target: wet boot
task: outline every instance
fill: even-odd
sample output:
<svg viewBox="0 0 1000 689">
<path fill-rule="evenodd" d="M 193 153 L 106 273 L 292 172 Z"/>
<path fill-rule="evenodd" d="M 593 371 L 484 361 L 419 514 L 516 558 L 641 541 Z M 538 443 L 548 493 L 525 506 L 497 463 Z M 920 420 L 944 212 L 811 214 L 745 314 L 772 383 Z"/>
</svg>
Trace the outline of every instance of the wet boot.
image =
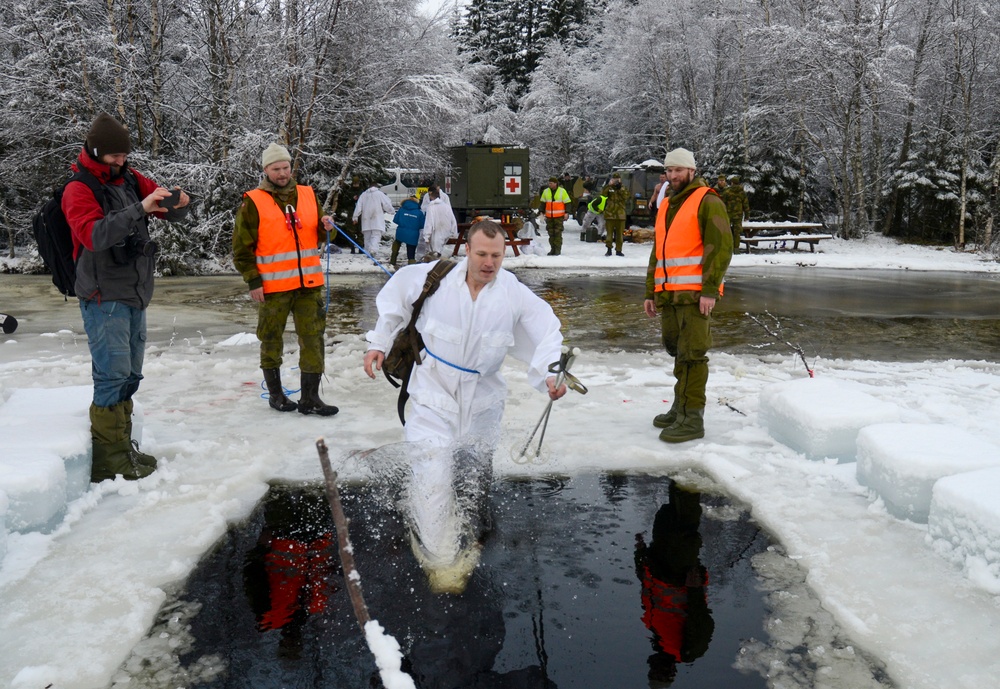
<svg viewBox="0 0 1000 689">
<path fill-rule="evenodd" d="M 132 417 L 134 409 L 134 403 L 132 399 L 128 399 L 121 403 L 122 411 L 124 415 L 125 435 L 129 438 L 138 462 L 142 465 L 155 469 L 157 465 L 157 461 L 155 457 L 143 452 L 139 448 L 138 441 L 132 438 Z"/>
<path fill-rule="evenodd" d="M 266 386 L 268 391 L 268 402 L 270 407 L 280 412 L 285 412 L 294 411 L 298 408 L 297 404 L 286 396 L 281 382 L 279 369 L 262 369 Z"/>
<path fill-rule="evenodd" d="M 396 266 L 401 243 L 398 241 L 393 241 L 392 246 L 390 260 L 390 265 Z"/>
<path fill-rule="evenodd" d="M 702 438 L 705 434 L 704 427 L 704 408 L 696 409 L 685 408 L 679 411 L 675 423 L 661 431 L 659 436 L 660 440 L 670 443 L 680 443 Z"/>
<path fill-rule="evenodd" d="M 111 407 L 98 407 L 92 404 L 90 410 L 92 441 L 92 456 L 91 483 L 97 483 L 121 475 L 127 480 L 136 480 L 150 475 L 155 471 L 154 467 L 141 464 L 131 440 L 125 431 L 125 418 L 123 402 Z"/>
<path fill-rule="evenodd" d="M 339 410 L 338 407 L 326 404 L 319 398 L 319 387 L 320 379 L 322 374 L 316 373 L 303 373 L 301 375 L 301 394 L 298 406 L 298 411 L 303 414 L 310 415 L 331 416 L 337 414 Z"/>
<path fill-rule="evenodd" d="M 678 399 L 675 397 L 673 404 L 667 413 L 661 414 L 655 416 L 653 422 L 654 427 L 664 429 L 674 424 L 678 415 Z"/>
</svg>

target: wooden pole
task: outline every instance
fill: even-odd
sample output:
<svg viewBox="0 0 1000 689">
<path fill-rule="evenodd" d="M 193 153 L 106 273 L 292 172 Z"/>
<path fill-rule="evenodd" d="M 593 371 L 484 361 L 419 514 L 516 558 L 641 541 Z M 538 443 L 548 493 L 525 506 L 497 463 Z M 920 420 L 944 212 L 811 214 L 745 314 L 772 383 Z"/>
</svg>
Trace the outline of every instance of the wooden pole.
<svg viewBox="0 0 1000 689">
<path fill-rule="evenodd" d="M 323 438 L 318 438 L 316 444 L 325 480 L 325 490 L 331 510 L 337 534 L 339 551 L 346 587 L 358 622 L 364 636 L 366 623 L 371 619 L 364 599 L 359 576 L 355 566 L 348 530 L 348 521 L 343 510 L 337 486 L 337 474 L 332 470 L 327 447 Z"/>
</svg>

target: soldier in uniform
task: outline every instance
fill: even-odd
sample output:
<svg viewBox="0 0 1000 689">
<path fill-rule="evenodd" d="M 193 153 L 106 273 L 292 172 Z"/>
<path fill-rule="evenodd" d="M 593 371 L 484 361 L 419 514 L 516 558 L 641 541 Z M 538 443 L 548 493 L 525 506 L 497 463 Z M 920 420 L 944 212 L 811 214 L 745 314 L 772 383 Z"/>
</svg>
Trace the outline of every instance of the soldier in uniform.
<svg viewBox="0 0 1000 689">
<path fill-rule="evenodd" d="M 616 256 L 624 256 L 622 249 L 627 212 L 627 205 L 629 201 L 629 192 L 621 185 L 621 177 L 618 172 L 614 172 L 608 185 L 601 191 L 601 195 L 607 198 L 604 208 L 604 214 L 606 230 L 606 256 L 611 256 L 612 248 L 612 242 L 615 242 Z"/>
<path fill-rule="evenodd" d="M 728 179 L 731 184 L 727 184 L 726 176 L 719 174 L 716 189 L 725 203 L 732 233 L 734 250 L 738 249 L 742 230 L 742 223 L 749 213 L 749 207 L 748 198 L 738 176 L 733 176 Z"/>
<path fill-rule="evenodd" d="M 337 214 L 339 225 L 344 233 L 360 245 L 363 241 L 359 225 L 353 220 L 353 215 L 359 196 L 364 192 L 365 188 L 360 178 L 356 175 L 352 177 L 351 184 L 343 189 L 338 200 Z M 347 242 L 350 246 L 350 251 L 353 255 L 357 250 L 353 244 Z"/>
<path fill-rule="evenodd" d="M 567 191 L 559 185 L 559 180 L 555 177 L 551 177 L 547 186 L 542 190 L 539 200 L 540 210 L 544 213 L 546 228 L 550 241 L 550 250 L 548 255 L 561 255 L 563 228 L 566 215 L 569 210 L 571 200 Z"/>
</svg>

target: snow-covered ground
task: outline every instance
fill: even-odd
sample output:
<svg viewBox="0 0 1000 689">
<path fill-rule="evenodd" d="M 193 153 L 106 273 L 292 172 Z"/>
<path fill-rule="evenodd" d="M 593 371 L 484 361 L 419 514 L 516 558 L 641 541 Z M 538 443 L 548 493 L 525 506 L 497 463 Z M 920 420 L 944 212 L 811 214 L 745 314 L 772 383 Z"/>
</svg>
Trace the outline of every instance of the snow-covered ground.
<svg viewBox="0 0 1000 689">
<path fill-rule="evenodd" d="M 314 442 L 324 437 L 341 472 L 355 465 L 342 460 L 352 451 L 398 442 L 402 436 L 395 410 L 395 393 L 384 380 L 371 381 L 362 373 L 363 332 L 339 333 L 328 340 L 324 398 L 342 409 L 331 419 L 274 413 L 261 398 L 257 345 L 236 325 L 225 337 L 174 338 L 148 343 L 144 381 L 137 397 L 143 408 L 143 448 L 161 459 L 161 469 L 140 483 L 104 482 L 74 500 L 53 532 L 9 533 L 0 573 L 0 687 L 67 689 L 108 686 L 124 658 L 147 631 L 169 585 L 181 581 L 232 522 L 247 516 L 272 480 L 317 480 L 321 475 Z M 520 447 L 545 405 L 545 398 L 527 386 L 522 367 L 514 361 L 506 369 L 511 391 L 505 419 L 506 436 L 494 470 L 501 475 L 617 470 L 671 474 L 691 470 L 707 474 L 735 499 L 748 505 L 755 519 L 808 571 L 808 583 L 858 646 L 881 661 L 894 683 L 907 689 L 988 687 L 1000 676 L 1000 589 L 996 562 L 958 562 L 941 540 L 946 531 L 898 518 L 857 481 L 855 462 L 815 459 L 773 438 L 768 425 L 784 407 L 761 394 L 776 385 L 794 386 L 807 377 L 801 362 L 793 353 L 754 357 L 712 352 L 706 439 L 672 447 L 659 441 L 650 419 L 669 407 L 672 383 L 670 358 L 651 341 L 648 353 L 587 351 L 578 359 L 573 372 L 590 388 L 587 396 L 571 393 L 554 406 L 541 464 L 514 463 L 510 449 Z M 895 422 L 936 429 L 951 427 L 963 440 L 952 448 L 1000 447 L 1000 366 L 993 351 L 980 360 L 909 364 L 822 359 L 815 362 L 816 377 L 835 386 L 825 401 L 833 410 L 863 399 L 895 409 Z M 22 388 L 64 388 L 90 385 L 90 359 L 80 322 L 67 329 L 0 336 L 0 403 Z M 1000 272 L 1000 266 L 970 253 L 901 246 L 885 239 L 863 241 L 824 240 L 816 252 L 738 255 L 733 264 Z M 650 246 L 625 244 L 625 257 L 604 257 L 604 245 L 579 242 L 570 222 L 561 257 L 509 257 L 507 265 L 543 269 L 644 271 Z M 360 256 L 336 255 L 330 259 L 335 272 L 378 270 Z M 971 515 L 985 518 L 1000 502 L 996 492 L 978 501 Z M 50 420 L 42 434 L 77 433 L 78 419 L 64 428 Z M 0 310 L 11 310 L 5 294 L 7 278 L 0 280 Z M 958 510 L 961 485 L 942 503 Z M 820 413 L 813 420 L 825 430 L 835 422 Z M 827 649 L 809 648 L 809 652 L 821 666 Z M 809 417 L 785 410 L 790 422 Z M 849 686 L 831 675 L 828 687 Z"/>
</svg>

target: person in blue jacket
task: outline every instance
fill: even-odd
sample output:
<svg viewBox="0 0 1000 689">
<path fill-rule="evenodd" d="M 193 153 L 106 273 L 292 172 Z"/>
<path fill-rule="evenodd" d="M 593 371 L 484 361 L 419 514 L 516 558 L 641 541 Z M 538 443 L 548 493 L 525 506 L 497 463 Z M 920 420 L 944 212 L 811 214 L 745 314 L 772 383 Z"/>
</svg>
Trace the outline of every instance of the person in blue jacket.
<svg viewBox="0 0 1000 689">
<path fill-rule="evenodd" d="M 405 244 L 408 264 L 412 265 L 416 262 L 415 254 L 421 231 L 424 227 L 425 215 L 420 209 L 420 205 L 416 198 L 411 196 L 405 200 L 395 214 L 393 220 L 396 225 L 396 238 L 392 246 L 390 261 L 392 265 L 396 265 L 401 244 Z"/>
</svg>

